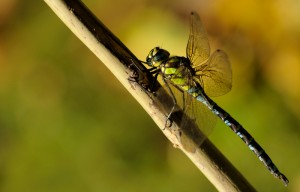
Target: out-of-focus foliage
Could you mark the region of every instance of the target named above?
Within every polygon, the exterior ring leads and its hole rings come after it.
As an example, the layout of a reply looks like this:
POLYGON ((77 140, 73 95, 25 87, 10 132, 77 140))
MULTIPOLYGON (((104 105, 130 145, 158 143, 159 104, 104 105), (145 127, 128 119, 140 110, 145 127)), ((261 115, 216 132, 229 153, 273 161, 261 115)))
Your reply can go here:
MULTIPOLYGON (((173 148, 148 116, 104 66, 62 23, 43 1, 0 0, 0 191, 7 191, 177 191, 211 191, 216 190, 179 150, 173 148)), ((223 124, 219 123, 210 138, 251 183, 259 191, 300 191, 299 151, 300 99, 300 2, 295 0, 262 1, 254 0, 234 1, 230 0, 202 1, 191 0, 161 1, 134 0, 126 1, 85 1, 87 6, 141 59, 145 58, 149 50, 155 46, 161 46, 174 54, 184 55, 189 31, 188 18, 190 10, 198 12, 209 34, 212 49, 221 48, 227 52, 231 60, 233 72, 233 87, 230 93, 215 100, 243 125, 266 150, 279 168, 291 180, 288 188, 283 187, 282 183, 274 178, 240 140, 223 124)))

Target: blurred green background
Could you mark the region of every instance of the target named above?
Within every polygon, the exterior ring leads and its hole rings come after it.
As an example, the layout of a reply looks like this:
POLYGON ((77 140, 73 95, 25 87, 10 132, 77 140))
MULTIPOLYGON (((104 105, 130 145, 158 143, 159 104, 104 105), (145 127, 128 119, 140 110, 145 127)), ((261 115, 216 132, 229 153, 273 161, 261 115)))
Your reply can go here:
MULTIPOLYGON (((104 66, 66 27, 43 1, 0 0, 0 191, 79 191, 217 191, 210 183, 180 151, 171 145, 146 113, 104 66)), ((233 73, 233 87, 230 93, 214 100, 240 122, 256 139, 262 145, 278 167, 290 179, 290 184, 286 189, 281 182, 273 177, 256 157, 231 130, 219 121, 210 138, 220 150, 241 172, 258 191, 300 191, 300 142, 299 138, 300 112, 300 2, 295 0, 260 1, 247 0, 241 1, 225 0, 204 1, 192 0, 160 1, 140 0, 115 1, 105 0, 98 1, 84 0, 86 4, 109 29, 119 37, 130 50, 143 60, 154 46, 161 46, 176 55, 184 55, 189 31, 188 20, 189 12, 193 10, 199 13, 208 32, 212 50, 220 48, 226 51, 231 60, 233 73)))

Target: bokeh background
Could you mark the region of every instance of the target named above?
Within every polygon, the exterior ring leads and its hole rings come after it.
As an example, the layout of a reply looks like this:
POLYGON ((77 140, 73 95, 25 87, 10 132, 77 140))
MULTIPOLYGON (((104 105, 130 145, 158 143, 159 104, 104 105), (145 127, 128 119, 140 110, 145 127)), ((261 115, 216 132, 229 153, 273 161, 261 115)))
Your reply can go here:
MULTIPOLYGON (((0 0, 0 190, 5 192, 26 191, 123 191, 217 191, 209 182, 181 152, 170 144, 150 118, 139 105, 103 65, 65 26, 43 1, 0 0)), ((199 13, 208 32, 212 49, 221 48, 227 52, 231 60, 233 73, 233 87, 230 93, 214 100, 223 107, 247 129, 265 149, 279 168, 290 179, 290 184, 286 189, 281 182, 273 177, 256 157, 231 130, 219 121, 210 139, 250 182, 259 191, 300 191, 300 138, 299 130, 300 120, 300 0, 280 0, 272 1, 246 0, 242 1, 224 0, 203 1, 195 0, 178 0, 174 1, 160 0, 114 0, 103 0, 99 1, 85 0, 86 5, 112 30, 137 57, 143 60, 153 46, 160 46, 177 55, 184 55, 189 32, 188 21, 189 12, 193 10, 199 13)))

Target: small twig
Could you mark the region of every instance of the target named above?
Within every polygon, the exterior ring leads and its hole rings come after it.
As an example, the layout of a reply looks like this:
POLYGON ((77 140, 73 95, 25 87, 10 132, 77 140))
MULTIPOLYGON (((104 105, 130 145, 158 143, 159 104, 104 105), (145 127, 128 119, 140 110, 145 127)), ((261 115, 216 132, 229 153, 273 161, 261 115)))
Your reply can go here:
POLYGON ((81 1, 73 0, 44 0, 58 16, 73 32, 111 71, 124 86, 141 105, 163 131, 165 135, 174 145, 182 150, 202 172, 215 187, 220 191, 256 191, 245 179, 213 145, 207 138, 202 144, 203 136, 196 124, 191 120, 191 126, 187 127, 178 127, 179 121, 176 117, 176 113, 172 119, 173 121, 172 126, 165 128, 166 116, 170 110, 170 104, 173 100, 161 89, 155 95, 147 91, 149 87, 154 81, 153 77, 132 53, 93 15, 81 1))

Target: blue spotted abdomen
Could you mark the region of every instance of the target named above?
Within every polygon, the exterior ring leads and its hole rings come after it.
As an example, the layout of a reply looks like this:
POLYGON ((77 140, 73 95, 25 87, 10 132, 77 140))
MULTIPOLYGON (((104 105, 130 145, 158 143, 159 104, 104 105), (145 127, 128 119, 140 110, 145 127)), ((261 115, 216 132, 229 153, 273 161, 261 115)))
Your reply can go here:
POLYGON ((240 137, 249 148, 249 149, 255 153, 255 154, 259 159, 268 169, 274 176, 282 180, 285 184, 286 186, 288 182, 289 182, 287 178, 281 173, 263 149, 245 129, 233 118, 224 110, 220 107, 205 94, 203 90, 200 86, 195 87, 191 87, 187 92, 191 94, 192 96, 202 103, 208 108, 217 116, 240 137))

